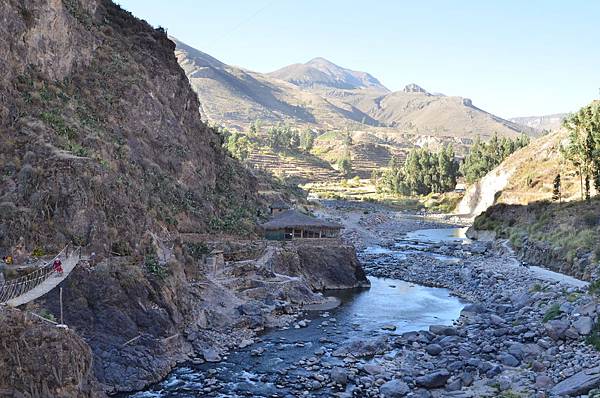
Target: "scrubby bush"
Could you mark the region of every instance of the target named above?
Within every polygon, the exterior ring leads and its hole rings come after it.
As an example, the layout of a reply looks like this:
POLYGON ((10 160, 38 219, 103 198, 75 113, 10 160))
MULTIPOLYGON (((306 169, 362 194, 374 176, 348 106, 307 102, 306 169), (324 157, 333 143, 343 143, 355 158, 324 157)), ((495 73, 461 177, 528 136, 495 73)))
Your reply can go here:
POLYGON ((543 318, 544 323, 558 318, 562 312, 560 309, 560 306, 556 303, 555 303, 547 310, 543 318))

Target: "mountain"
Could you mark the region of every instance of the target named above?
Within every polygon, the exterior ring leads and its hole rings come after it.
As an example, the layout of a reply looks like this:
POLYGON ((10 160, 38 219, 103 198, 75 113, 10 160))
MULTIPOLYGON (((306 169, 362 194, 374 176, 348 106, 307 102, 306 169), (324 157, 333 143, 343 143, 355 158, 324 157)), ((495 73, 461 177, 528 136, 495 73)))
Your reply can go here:
POLYGON ((369 73, 354 71, 338 66, 323 58, 316 58, 304 64, 294 64, 266 74, 228 65, 172 37, 176 45, 176 56, 198 95, 203 115, 210 121, 222 124, 240 130, 246 129, 250 123, 258 119, 270 124, 281 122, 327 130, 349 128, 353 130, 367 130, 378 135, 393 135, 412 134, 473 139, 477 136, 487 137, 495 133, 502 136, 515 136, 523 132, 535 134, 534 130, 503 119, 475 107, 470 99, 431 94, 416 84, 409 84, 401 91, 391 92, 369 73))
POLYGON ((518 124, 532 128, 541 132, 546 131, 553 131, 559 129, 563 120, 569 113, 557 113, 559 114, 554 114, 539 116, 517 117, 508 119, 511 121, 518 124))
POLYGON ((200 100, 201 112, 209 121, 224 124, 230 127, 242 130, 257 119, 272 124, 279 122, 325 126, 342 126, 350 122, 357 123, 363 122, 377 124, 369 116, 346 104, 335 104, 316 94, 304 90, 293 84, 259 73, 226 64, 172 37, 177 46, 175 53, 178 60, 200 100))
POLYGON ((501 136, 517 136, 523 132, 531 134, 535 134, 534 130, 503 119, 474 106, 470 99, 461 97, 433 95, 416 85, 409 85, 403 90, 380 95, 366 90, 324 90, 320 92, 325 98, 332 100, 336 99, 353 106, 373 119, 378 121, 380 125, 392 130, 420 135, 427 135, 439 137, 457 137, 469 139, 473 139, 479 136, 483 138, 491 137, 495 132, 501 136))
POLYGON ((365 72, 355 71, 341 67, 321 57, 317 57, 303 64, 295 64, 284 67, 268 74, 269 76, 292 83, 300 87, 308 89, 318 87, 324 87, 344 89, 355 89, 372 88, 382 92, 390 92, 376 78, 365 72))

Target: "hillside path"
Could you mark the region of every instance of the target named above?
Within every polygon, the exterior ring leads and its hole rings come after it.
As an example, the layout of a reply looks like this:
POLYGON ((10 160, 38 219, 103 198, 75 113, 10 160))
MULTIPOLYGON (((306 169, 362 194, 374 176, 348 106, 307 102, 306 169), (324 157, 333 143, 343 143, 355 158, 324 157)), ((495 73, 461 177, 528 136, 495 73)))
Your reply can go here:
MULTIPOLYGON (((556 272, 537 266, 529 266, 528 269, 533 276, 541 280, 553 282, 560 282, 575 287, 584 288, 588 286, 590 282, 583 281, 565 274, 556 272)), ((511 260, 509 264, 514 267, 522 267, 521 262, 516 258, 515 253, 511 246, 509 245, 507 239, 500 242, 502 246, 509 253, 509 257, 511 260)))

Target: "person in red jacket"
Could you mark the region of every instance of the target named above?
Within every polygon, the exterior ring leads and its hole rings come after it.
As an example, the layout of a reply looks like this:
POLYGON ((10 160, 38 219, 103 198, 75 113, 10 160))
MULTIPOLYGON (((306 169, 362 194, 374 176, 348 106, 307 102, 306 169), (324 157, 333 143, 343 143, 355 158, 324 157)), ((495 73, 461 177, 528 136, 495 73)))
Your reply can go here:
POLYGON ((58 258, 53 262, 53 266, 54 272, 56 272, 58 276, 62 276, 63 274, 62 262, 61 262, 60 258, 58 258))

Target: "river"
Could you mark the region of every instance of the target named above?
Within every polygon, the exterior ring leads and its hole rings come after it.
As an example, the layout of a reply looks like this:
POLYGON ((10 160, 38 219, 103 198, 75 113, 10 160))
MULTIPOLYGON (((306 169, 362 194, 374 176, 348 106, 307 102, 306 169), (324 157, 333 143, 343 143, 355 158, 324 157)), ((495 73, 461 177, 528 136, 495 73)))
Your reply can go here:
MULTIPOLYGON (((328 311, 306 311, 302 318, 304 327, 270 330, 263 333, 258 343, 231 353, 217 364, 186 364, 177 368, 163 381, 144 391, 133 394, 130 398, 171 397, 177 398, 202 396, 221 397, 264 397, 298 395, 306 386, 296 384, 294 380, 301 380, 309 373, 307 369, 317 360, 322 368, 331 368, 341 364, 343 360, 331 354, 344 342, 426 329, 431 325, 450 325, 459 315, 465 303, 450 294, 447 289, 427 287, 399 280, 370 276, 371 288, 326 292, 326 295, 337 298, 342 304, 328 311)), ((421 253, 427 253, 427 245, 448 241, 464 240, 464 230, 457 228, 425 229, 412 232, 399 242, 397 249, 374 247, 367 248, 358 255, 404 256, 417 250, 421 253)), ((331 396, 331 391, 325 387, 310 396, 331 396)), ((452 258, 448 257, 448 264, 453 264, 452 258)))

